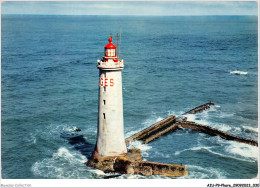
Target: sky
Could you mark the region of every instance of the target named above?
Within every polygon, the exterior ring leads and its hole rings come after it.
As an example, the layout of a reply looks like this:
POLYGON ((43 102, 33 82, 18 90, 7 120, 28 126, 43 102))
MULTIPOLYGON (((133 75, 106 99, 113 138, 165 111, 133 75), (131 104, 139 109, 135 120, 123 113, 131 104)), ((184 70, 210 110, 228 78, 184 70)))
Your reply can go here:
POLYGON ((26 14, 49 15, 131 15, 160 16, 195 15, 257 15, 258 11, 257 4, 255 1, 209 1, 205 2, 199 1, 186 2, 182 1, 176 2, 178 1, 80 1, 76 2, 68 1, 27 1, 21 2, 5 1, 1 3, 1 14, 26 14))

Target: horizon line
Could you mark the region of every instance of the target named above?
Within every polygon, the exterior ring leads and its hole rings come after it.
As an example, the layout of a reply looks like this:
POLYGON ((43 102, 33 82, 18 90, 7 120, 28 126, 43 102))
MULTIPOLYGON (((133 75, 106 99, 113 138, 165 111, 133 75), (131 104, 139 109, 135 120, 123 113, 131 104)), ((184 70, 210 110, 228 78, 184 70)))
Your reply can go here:
POLYGON ((110 15, 112 14, 108 15, 109 14, 100 15, 88 14, 90 15, 84 14, 15 14, 3 13, 5 14, 1 14, 1 16, 8 15, 23 15, 42 16, 155 16, 153 17, 160 16, 170 17, 175 16, 258 16, 258 14, 211 14, 206 14, 198 15, 200 14, 188 15, 137 15, 139 14, 131 15, 122 15, 118 14, 110 15))

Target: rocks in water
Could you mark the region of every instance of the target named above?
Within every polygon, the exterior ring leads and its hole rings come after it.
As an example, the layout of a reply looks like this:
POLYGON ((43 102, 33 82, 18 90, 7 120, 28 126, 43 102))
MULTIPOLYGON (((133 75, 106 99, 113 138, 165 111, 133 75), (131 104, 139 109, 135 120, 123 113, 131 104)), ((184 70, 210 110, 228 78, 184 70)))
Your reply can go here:
POLYGON ((196 114, 202 112, 202 111, 207 109, 211 107, 210 106, 216 105, 214 103, 210 102, 208 103, 206 103, 204 104, 194 108, 184 113, 183 115, 188 114, 196 114))
POLYGON ((170 164, 159 163, 146 161, 142 161, 142 155, 140 149, 133 148, 135 149, 129 149, 127 154, 116 156, 108 156, 104 157, 100 156, 96 153, 94 153, 90 160, 86 163, 88 165, 86 166, 97 168, 105 172, 116 172, 122 174, 129 174, 152 175, 160 175, 176 177, 180 176, 184 176, 188 174, 187 168, 185 166, 170 164))

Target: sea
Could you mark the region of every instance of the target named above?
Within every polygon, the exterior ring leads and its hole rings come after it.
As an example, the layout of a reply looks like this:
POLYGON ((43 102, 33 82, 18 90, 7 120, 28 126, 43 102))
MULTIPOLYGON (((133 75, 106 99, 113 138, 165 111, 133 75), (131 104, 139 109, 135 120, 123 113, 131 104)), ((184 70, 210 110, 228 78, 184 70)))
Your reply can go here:
POLYGON ((188 170, 188 175, 183 177, 170 177, 155 175, 149 176, 106 173, 84 165, 90 157, 96 143, 97 135, 99 72, 96 61, 104 56, 104 47, 108 42, 108 38, 112 35, 115 46, 118 33, 119 54, 126 64, 123 71, 124 133, 127 137, 171 115, 181 117, 184 112, 208 102, 212 102, 216 105, 196 115, 184 115, 189 120, 215 128, 242 137, 258 141, 258 16, 80 16, 24 15, 2 15, 1 20, 1 171, 3 179, 104 179, 109 178, 122 179, 250 179, 258 175, 258 147, 210 136, 200 132, 184 129, 169 133, 148 144, 135 141, 127 147, 141 149, 144 160, 156 162, 185 165, 188 170), (72 132, 79 128, 80 139, 72 140, 64 135, 72 132))

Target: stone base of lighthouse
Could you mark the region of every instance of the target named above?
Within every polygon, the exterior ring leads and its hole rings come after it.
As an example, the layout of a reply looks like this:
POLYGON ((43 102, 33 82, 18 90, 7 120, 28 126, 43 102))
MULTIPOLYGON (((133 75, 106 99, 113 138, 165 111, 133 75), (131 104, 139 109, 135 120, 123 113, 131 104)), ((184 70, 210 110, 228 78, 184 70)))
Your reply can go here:
POLYGON ((85 162, 87 166, 96 168, 101 170, 107 173, 108 172, 114 172, 124 174, 129 174, 152 175, 160 175, 176 177, 180 176, 184 176, 188 174, 187 169, 185 166, 169 164, 159 163, 146 161, 142 161, 142 155, 140 149, 128 149, 128 153, 116 156, 107 156, 103 157, 97 154, 99 153, 96 152, 95 151, 89 161, 85 162))

